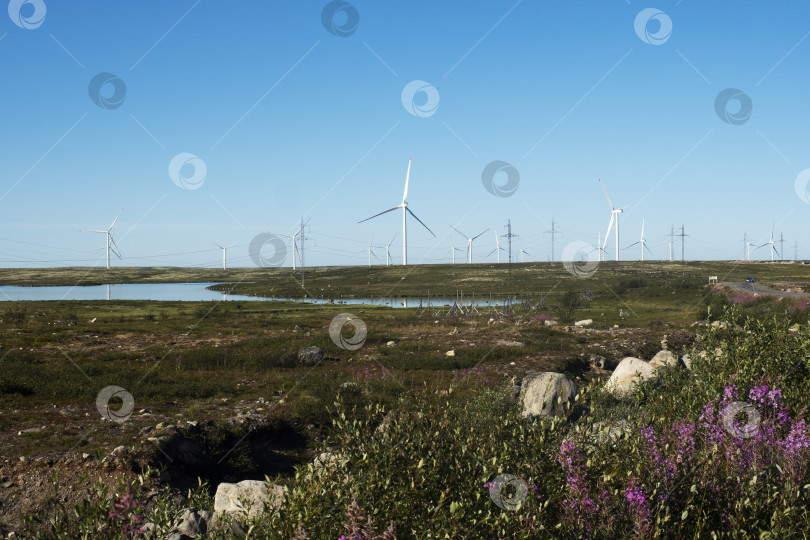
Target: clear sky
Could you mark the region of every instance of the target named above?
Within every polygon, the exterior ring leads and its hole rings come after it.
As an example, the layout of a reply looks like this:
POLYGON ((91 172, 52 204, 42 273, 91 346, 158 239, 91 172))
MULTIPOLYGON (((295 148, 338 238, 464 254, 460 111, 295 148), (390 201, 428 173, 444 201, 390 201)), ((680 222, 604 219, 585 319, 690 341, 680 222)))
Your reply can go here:
MULTIPOLYGON (((466 243, 450 226, 470 235, 489 230, 474 243, 474 262, 495 261, 493 228, 501 236, 509 219, 529 261, 551 259, 551 219, 557 223, 556 260, 571 241, 595 242, 607 229, 611 209, 596 180, 600 177, 621 214, 621 248, 639 240, 643 218, 652 258, 667 258, 670 227, 685 225, 687 259, 742 258, 744 232, 756 246, 784 234, 784 257, 810 258, 810 206, 797 194, 796 180, 810 166, 810 70, 810 4, 803 2, 663 0, 652 5, 635 0, 463 2, 354 0, 350 2, 173 0, 140 2, 13 0, 0 20, 0 266, 103 265, 104 236, 79 229, 105 229, 124 207, 113 234, 124 259, 114 265, 218 266, 222 255, 214 243, 235 245, 227 252, 232 266, 252 266, 249 242, 263 232, 294 234, 302 217, 308 219, 306 265, 367 264, 367 244, 388 244, 395 263, 401 263, 401 214, 394 212, 364 223, 356 222, 400 203, 409 156, 413 156, 408 204, 437 238, 409 219, 409 263, 449 262, 451 238, 459 248, 466 243), (481 174, 492 161, 508 162, 520 176, 512 196, 495 196, 484 187, 481 174)), ((638 245, 621 251, 622 259, 639 259, 638 245)), ((754 259, 770 258, 768 246, 751 252, 754 259)), ((498 189, 508 177, 502 172, 494 180, 498 189)))

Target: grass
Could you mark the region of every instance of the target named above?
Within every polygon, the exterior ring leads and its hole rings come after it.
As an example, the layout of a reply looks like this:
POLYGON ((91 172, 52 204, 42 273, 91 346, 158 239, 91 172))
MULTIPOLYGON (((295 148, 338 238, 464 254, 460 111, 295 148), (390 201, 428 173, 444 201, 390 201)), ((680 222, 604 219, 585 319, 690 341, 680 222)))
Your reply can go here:
MULTIPOLYGON (((495 509, 479 506, 488 495, 468 482, 489 480, 495 470, 519 471, 522 478, 551 478, 548 489, 565 489, 556 460, 562 437, 571 427, 526 425, 502 398, 505 381, 530 369, 566 372, 588 388, 584 358, 590 353, 651 358, 665 333, 676 352, 682 352, 692 344, 692 323, 710 313, 714 319, 733 303, 733 296, 708 288, 707 276, 716 274, 732 282, 754 274, 759 282, 807 281, 810 270, 800 265, 703 263, 671 264, 603 263, 592 279, 577 279, 555 265, 514 265, 511 280, 506 269, 481 265, 401 268, 313 269, 308 286, 372 297, 391 289, 400 294, 438 294, 516 295, 532 302, 506 314, 482 308, 480 314, 467 316, 384 307, 265 302, 165 302, 130 301, 0 302, 0 455, 7 458, 80 450, 102 457, 121 443, 147 453, 147 462, 160 463, 158 452, 141 444, 141 430, 180 419, 212 422, 202 433, 217 457, 241 436, 227 424, 237 412, 258 408, 295 443, 277 451, 285 456, 276 480, 295 490, 292 501, 311 499, 335 478, 297 484, 292 467, 301 467, 329 441, 354 452, 352 466, 383 481, 364 495, 360 482, 334 499, 347 512, 356 498, 382 530, 392 518, 405 538, 412 519, 443 523, 432 532, 454 536, 480 509, 490 537, 523 534, 495 509), (382 415, 409 402, 425 415, 401 423, 399 447, 436 460, 429 469, 414 469, 405 452, 394 462, 380 452, 389 447, 358 435, 359 425, 374 430, 382 415), (132 394, 137 412, 123 425, 98 424, 95 397, 107 385, 120 385, 132 394), (339 348, 328 336, 331 319, 347 311, 363 319, 369 331, 365 344, 356 352, 339 348), (457 498, 437 487, 433 504, 409 501, 412 517, 395 510, 401 499, 425 490, 429 478, 453 478, 463 470, 466 480, 452 480, 457 498), (330 360, 313 367, 299 363, 296 351, 311 344, 321 347, 330 360), (588 331, 545 326, 547 318, 595 319, 588 331), (467 429, 464 449, 435 434, 467 429), (17 430, 46 425, 43 431, 17 436, 17 430), (387 474, 393 466, 402 468, 396 479, 387 474), (358 383, 359 389, 342 389, 345 382, 358 383), (400 487, 385 487, 386 477, 400 487), (498 342, 522 342, 513 348, 498 342), (499 466, 481 466, 494 458, 499 466), (386 500, 388 488, 398 499, 386 500), (510 451, 495 450, 506 442, 510 451)), ((742 360, 705 373, 694 391, 696 379, 675 371, 657 387, 645 388, 631 401, 619 401, 597 392, 598 376, 581 399, 595 421, 627 417, 644 408, 655 412, 648 417, 658 430, 689 414, 725 381, 744 373, 748 385, 756 374, 779 374, 791 339, 747 342, 710 334, 702 346, 735 344, 742 360), (756 364, 759 352, 775 359, 773 364, 756 364)), ((181 275, 205 281, 234 278, 235 274, 206 270, 116 269, 111 272, 71 268, 48 276, 40 271, 19 271, 14 278, 26 283, 62 284, 85 271, 87 280, 179 281, 181 275)), ((731 320, 744 325, 746 315, 775 324, 806 324, 805 312, 789 302, 768 298, 738 304, 731 320)), ((268 467, 260 458, 269 439, 251 438, 229 460, 227 469, 195 471, 214 482, 231 473, 255 477, 268 467)), ((296 285, 286 270, 251 270, 243 292, 294 296, 296 285)), ((803 405, 800 379, 782 387, 795 409, 803 405)), ((312 537, 340 532, 339 522, 327 520, 323 529, 306 527, 312 537)), ((281 514, 271 519, 292 536, 298 523, 281 514)), ((560 499, 549 491, 544 494, 559 520, 560 499)), ((319 506, 306 511, 312 516, 326 509, 319 506)), ((608 469, 592 472, 594 481, 608 469)), ((596 456, 609 464, 611 454, 596 456)))

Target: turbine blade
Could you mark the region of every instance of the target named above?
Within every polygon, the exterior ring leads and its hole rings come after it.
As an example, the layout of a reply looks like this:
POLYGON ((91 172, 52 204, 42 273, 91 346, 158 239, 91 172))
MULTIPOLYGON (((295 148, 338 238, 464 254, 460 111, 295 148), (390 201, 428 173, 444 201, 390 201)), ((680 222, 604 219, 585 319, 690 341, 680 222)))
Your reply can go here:
POLYGON ((397 234, 395 234, 395 235, 392 239, 387 246, 390 247, 390 246, 396 238, 397 234))
POLYGON ((610 206, 610 207, 613 212, 614 208, 612 202, 609 197, 604 186, 601 182, 601 179, 599 179, 600 186, 601 186, 603 191, 605 194, 610 206))
POLYGON ((361 223, 369 220, 379 216, 398 209, 402 207, 401 206, 397 206, 392 208, 374 215, 370 217, 360 221, 357 223, 361 223))
POLYGON ((486 230, 484 231, 478 235, 474 236, 471 240, 473 240, 481 236, 486 233, 486 230))
POLYGON ((80 232, 86 232, 101 233, 105 233, 105 234, 109 231, 105 230, 80 230, 80 232))
POLYGON ((629 248, 639 244, 640 243, 642 242, 636 242, 632 244, 631 244, 623 249, 629 249, 629 248))
POLYGON ((449 227, 451 228, 464 237, 465 239, 470 240, 466 235, 454 227, 452 226, 449 227))
POLYGON ((607 227, 607 232, 604 238, 602 247, 603 251, 606 246, 615 218, 616 214, 612 212, 611 217, 608 228, 607 227))
POLYGON ((646 248, 647 250, 650 254, 653 254, 652 250, 648 247, 647 246, 645 242, 644 246, 645 250, 646 248))
POLYGON ((407 206, 405 207, 408 213, 409 213, 421 224, 434 236, 435 239, 435 234, 415 215, 407 206))
POLYGON ((409 158, 408 168, 407 170, 405 187, 402 200, 402 203, 405 203, 407 197, 409 184, 409 180, 410 170, 412 158, 409 158))
POLYGON ((124 209, 122 207, 122 209, 116 217, 115 219, 110 226, 108 230, 111 230, 115 225, 117 221, 124 209))

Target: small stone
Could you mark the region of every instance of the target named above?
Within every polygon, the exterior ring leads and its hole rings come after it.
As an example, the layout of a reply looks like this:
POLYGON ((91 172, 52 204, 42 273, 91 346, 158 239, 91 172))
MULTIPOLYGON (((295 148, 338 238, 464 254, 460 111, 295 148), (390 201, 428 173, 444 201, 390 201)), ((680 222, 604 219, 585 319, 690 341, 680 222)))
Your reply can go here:
POLYGON ((395 346, 395 341, 388 341, 386 344, 386 346, 391 347, 395 346))
POLYGON ((455 352, 454 350, 450 350, 445 353, 447 357, 453 357, 455 356, 455 352))
POLYGON ((590 319, 586 319, 578 321, 574 323, 576 327, 588 326, 592 324, 594 320, 590 319))

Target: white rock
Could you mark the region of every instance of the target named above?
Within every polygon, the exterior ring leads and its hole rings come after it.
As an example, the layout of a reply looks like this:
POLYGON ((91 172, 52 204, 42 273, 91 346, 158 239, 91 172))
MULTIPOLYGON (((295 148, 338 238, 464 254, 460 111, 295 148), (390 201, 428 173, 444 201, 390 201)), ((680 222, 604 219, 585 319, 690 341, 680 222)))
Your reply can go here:
POLYGON ((618 365, 606 383, 606 389, 612 393, 619 395, 623 395, 631 391, 633 387, 637 383, 652 377, 655 369, 653 366, 641 359, 633 357, 625 357, 618 365))
POLYGON ((594 320, 590 319, 583 319, 585 320, 576 321, 574 324, 579 327, 584 326, 588 326, 592 324, 594 320))
POLYGON ((565 411, 563 406, 567 403, 572 403, 577 393, 576 385, 563 374, 551 372, 529 374, 521 383, 521 400, 523 407, 522 416, 562 416, 565 411))
POLYGON ((245 480, 238 483, 221 483, 217 488, 214 504, 214 512, 223 512, 234 514, 242 514, 248 517, 254 517, 263 513, 266 506, 276 508, 280 506, 284 497, 283 488, 277 485, 255 480, 245 480))
POLYGON ((389 341, 385 344, 390 347, 395 346, 395 341, 389 341))
POLYGON ((691 359, 690 355, 687 353, 681 357, 681 361, 686 368, 686 369, 691 370, 691 359))
POLYGON ((455 352, 454 350, 450 350, 446 352, 446 356, 449 357, 453 357, 455 356, 455 352))
POLYGON ((678 359, 671 351, 667 350, 660 350, 651 360, 649 364, 655 368, 669 366, 674 366, 678 365, 678 359))
POLYGON ((544 321, 544 325, 547 326, 555 326, 559 323, 557 322, 559 321, 551 319, 547 319, 545 320, 544 321))

